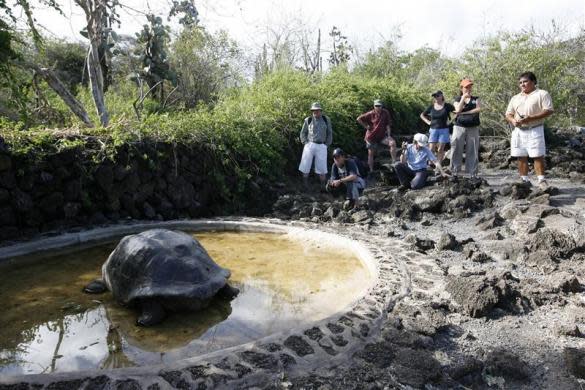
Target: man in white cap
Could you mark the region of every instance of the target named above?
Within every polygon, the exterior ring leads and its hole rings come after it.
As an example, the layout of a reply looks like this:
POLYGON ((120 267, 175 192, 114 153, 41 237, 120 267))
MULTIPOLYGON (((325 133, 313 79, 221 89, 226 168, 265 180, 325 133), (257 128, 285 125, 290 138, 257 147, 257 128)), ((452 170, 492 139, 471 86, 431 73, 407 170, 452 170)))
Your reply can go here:
POLYGON ((314 159, 314 171, 319 177, 323 189, 325 189, 327 169, 327 148, 332 144, 332 129, 331 120, 326 116, 322 114, 322 108, 319 102, 314 102, 311 107, 312 115, 304 119, 304 123, 300 133, 300 139, 304 146, 302 155, 299 167, 299 171, 303 174, 304 187, 308 189, 308 179, 311 167, 314 159))
POLYGON ((381 100, 378 99, 374 101, 374 109, 363 114, 357 118, 357 122, 364 127, 366 131, 364 139, 368 150, 368 163, 371 173, 374 169, 374 158, 376 150, 388 147, 393 162, 396 161, 396 145, 395 141, 391 136, 391 127, 392 123, 391 116, 388 110, 384 108, 381 100))
POLYGON ((424 187, 427 177, 427 166, 429 161, 434 163, 441 176, 446 177, 447 175, 442 169, 440 162, 428 147, 428 137, 420 133, 414 134, 414 141, 412 145, 405 142, 402 145, 402 153, 399 162, 394 165, 396 173, 401 184, 399 190, 406 190, 411 188, 415 190, 424 187))

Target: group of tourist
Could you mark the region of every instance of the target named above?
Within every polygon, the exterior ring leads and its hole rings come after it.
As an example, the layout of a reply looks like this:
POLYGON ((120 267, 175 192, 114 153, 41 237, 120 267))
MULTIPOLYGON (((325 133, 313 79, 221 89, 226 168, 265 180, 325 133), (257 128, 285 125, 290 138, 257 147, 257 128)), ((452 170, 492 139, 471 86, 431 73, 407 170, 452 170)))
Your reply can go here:
MULTIPOLYGON (((368 167, 371 173, 374 169, 374 158, 377 150, 388 148, 400 183, 399 190, 420 189, 426 184, 429 165, 433 165, 438 175, 456 180, 462 172, 463 155, 465 154, 465 172, 473 180, 478 179, 479 165, 480 117, 481 107, 479 97, 472 94, 474 82, 467 77, 460 81, 460 92, 452 104, 446 101, 443 92, 439 90, 432 93, 433 103, 419 116, 429 127, 429 135, 416 133, 411 144, 404 142, 399 151, 391 134, 392 120, 390 112, 384 108, 381 100, 375 100, 373 109, 359 116, 356 121, 365 128, 365 141, 368 154, 368 167), (442 164, 449 144, 450 174, 443 170, 442 164)), ((300 137, 304 147, 299 167, 306 187, 314 160, 314 172, 319 176, 322 187, 333 194, 344 194, 351 208, 357 206, 359 195, 366 185, 364 168, 360 169, 359 164, 338 147, 333 152, 333 163, 329 180, 327 180, 327 149, 333 142, 333 133, 331 120, 323 114, 321 105, 316 102, 311 105, 312 116, 305 118, 300 137)), ((539 185, 543 189, 548 186, 544 174, 545 141, 544 136, 544 119, 553 113, 552 100, 549 93, 538 88, 535 73, 525 72, 518 77, 520 92, 511 99, 505 113, 506 120, 514 127, 511 138, 511 156, 518 159, 518 169, 522 182, 528 182, 528 157, 532 158, 539 185)))

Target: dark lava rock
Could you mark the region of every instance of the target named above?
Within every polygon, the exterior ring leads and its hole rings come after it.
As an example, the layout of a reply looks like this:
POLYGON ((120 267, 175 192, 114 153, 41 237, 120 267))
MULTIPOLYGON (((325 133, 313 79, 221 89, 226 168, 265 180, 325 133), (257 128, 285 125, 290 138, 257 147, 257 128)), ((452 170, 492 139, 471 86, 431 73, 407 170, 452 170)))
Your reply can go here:
POLYGON ((279 353, 279 359, 281 363, 285 368, 290 366, 294 364, 296 364, 296 360, 290 355, 285 353, 281 353, 280 355, 279 353))
MULTIPOLYGON (((131 379, 128 379, 124 380, 119 380, 115 381, 112 388, 116 390, 142 390, 142 388, 139 383, 138 381, 131 379)), ((189 387, 185 388, 186 389, 189 387)))
POLYGON ((395 354, 393 346, 388 343, 381 342, 377 343, 372 343, 365 346, 363 350, 357 352, 354 356, 362 359, 368 363, 372 364, 380 368, 386 368, 390 366, 394 358, 395 354))
POLYGON ((284 342, 284 345, 288 348, 294 351, 298 356, 302 357, 314 353, 314 350, 309 343, 300 336, 293 335, 288 337, 284 342))
POLYGON ((577 247, 574 239, 569 235, 553 229, 547 228, 539 229, 533 236, 531 236, 527 243, 527 248, 530 253, 540 250, 545 250, 552 258, 568 258, 577 247))
POLYGON ((451 233, 444 232, 441 236, 438 242, 437 241, 436 249, 440 251, 445 250, 455 250, 458 245, 458 243, 454 235, 450 234, 451 233))
POLYGON ((472 317, 481 317, 486 315, 498 304, 500 297, 500 293, 498 289, 491 280, 485 277, 465 277, 459 276, 452 279, 446 286, 446 291, 450 293, 454 301, 461 306, 465 313, 472 317))
POLYGON ((488 354, 485 360, 485 370, 489 375, 503 377, 507 380, 527 380, 530 376, 530 368, 527 363, 514 354, 504 349, 498 349, 488 354))
POLYGON ((502 226, 504 222, 504 220, 497 212, 493 212, 479 218, 478 217, 477 226, 478 228, 483 231, 497 227, 502 226))
POLYGON ((411 244, 412 248, 417 251, 424 253, 428 250, 432 249, 436 246, 435 245, 434 241, 426 239, 422 239, 418 238, 414 233, 408 235, 404 238, 404 242, 411 244))
POLYGON ((398 346, 407 347, 417 349, 429 349, 433 347, 434 342, 432 337, 426 336, 422 334, 407 330, 400 330, 393 327, 388 327, 382 332, 382 336, 389 342, 398 346))
POLYGON ((446 318, 444 312, 441 310, 436 310, 427 304, 414 306, 400 302, 393 310, 394 315, 401 316, 402 324, 405 329, 429 336, 433 336, 438 330, 446 324, 446 318))
POLYGON ((110 378, 104 375, 102 375, 89 379, 84 388, 86 390, 105 390, 109 388, 110 386, 110 378))
POLYGON ((335 336, 331 336, 330 339, 332 340, 334 344, 340 347, 342 347, 348 344, 348 341, 341 335, 337 335, 335 336))
POLYGON ((483 263, 494 262, 493 258, 484 252, 483 251, 479 251, 474 253, 471 258, 471 261, 483 264, 483 263))
POLYGON ((438 381, 441 377, 441 364, 428 352, 408 348, 404 348, 397 352, 393 363, 391 369, 396 376, 398 381, 403 384, 418 388, 423 387, 426 383, 438 381))
POLYGON ((193 388, 182 376, 182 371, 165 371, 158 374, 174 388, 183 390, 187 390, 193 388))
POLYGON ((328 323, 327 326, 330 331, 335 334, 339 334, 344 332, 345 328, 343 326, 336 324, 332 323, 328 323))
POLYGON ((313 327, 313 328, 305 330, 304 333, 304 334, 312 340, 317 341, 324 337, 325 336, 321 329, 317 327, 313 327))
POLYGON ((582 289, 581 284, 575 275, 564 272, 560 272, 555 274, 547 276, 547 283, 551 288, 552 292, 575 293, 579 293, 582 289))
POLYGON ((566 336, 580 338, 584 338, 585 336, 580 330, 578 326, 576 325, 561 325, 557 330, 557 334, 561 336, 566 336))
POLYGON ((50 390, 67 390, 76 389, 80 388, 83 383, 83 379, 75 379, 77 380, 66 381, 62 381, 54 382, 46 386, 45 389, 50 390))
POLYGON ((282 350, 282 346, 279 344, 273 343, 270 343, 262 345, 259 347, 269 352, 273 352, 280 351, 282 350))
POLYGON ((274 356, 267 354, 251 351, 244 351, 238 355, 246 362, 258 368, 263 369, 272 369, 276 368, 278 363, 276 358, 274 356))
POLYGON ((484 366, 483 362, 473 357, 466 356, 462 361, 448 367, 446 373, 453 379, 462 384, 471 388, 478 385, 483 382, 482 373, 484 366))
POLYGON ((526 198, 530 195, 532 186, 528 181, 524 183, 515 183, 504 186, 500 191, 501 196, 509 196, 513 199, 517 200, 526 198))

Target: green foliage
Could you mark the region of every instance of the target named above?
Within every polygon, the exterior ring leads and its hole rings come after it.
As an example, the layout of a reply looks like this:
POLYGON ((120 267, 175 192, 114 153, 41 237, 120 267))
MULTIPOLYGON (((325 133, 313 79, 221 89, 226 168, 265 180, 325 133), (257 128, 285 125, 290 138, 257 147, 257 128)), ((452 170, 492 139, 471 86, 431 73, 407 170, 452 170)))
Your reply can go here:
POLYGON ((46 40, 43 56, 39 59, 39 63, 45 64, 55 71, 60 80, 66 85, 73 94, 77 94, 77 90, 80 85, 87 85, 87 77, 83 78, 84 72, 85 59, 87 54, 87 48, 84 44, 67 42, 62 40, 46 40))
POLYGON ((176 83, 176 76, 175 72, 171 70, 168 59, 167 46, 170 39, 169 34, 169 28, 163 24, 161 17, 150 14, 147 18, 149 24, 145 24, 142 31, 137 36, 137 42, 138 46, 136 52, 140 57, 142 65, 142 69, 139 73, 140 77, 145 80, 150 88, 156 90, 157 99, 162 102, 164 99, 164 80, 170 80, 174 86, 176 83))
POLYGON ((179 106, 186 108, 193 108, 200 102, 209 103, 215 101, 221 91, 238 85, 242 78, 238 65, 242 54, 235 41, 231 40, 225 30, 212 34, 207 32, 203 27, 185 28, 173 43, 171 57, 171 66, 177 72, 179 87, 172 100, 179 106))

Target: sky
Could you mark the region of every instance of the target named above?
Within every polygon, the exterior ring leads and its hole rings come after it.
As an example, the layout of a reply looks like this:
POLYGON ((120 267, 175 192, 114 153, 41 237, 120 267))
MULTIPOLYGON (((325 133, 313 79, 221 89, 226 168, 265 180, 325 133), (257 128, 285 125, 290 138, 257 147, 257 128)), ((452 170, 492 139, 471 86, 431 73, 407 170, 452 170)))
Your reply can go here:
MULTIPOLYGON (((456 55, 479 38, 500 31, 518 31, 533 26, 542 31, 551 31, 553 19, 563 28, 567 36, 573 36, 585 27, 585 0, 450 0, 446 1, 416 0, 403 1, 361 0, 231 0, 216 1, 207 0, 194 1, 199 11, 201 24, 212 31, 224 29, 246 49, 257 51, 266 39, 267 26, 289 26, 301 23, 315 31, 320 28, 324 36, 335 24, 348 38, 350 43, 362 53, 400 35, 399 48, 407 52, 425 46, 437 49, 448 55, 456 55)), ((58 0, 67 17, 59 16, 53 11, 37 6, 35 12, 38 22, 45 27, 45 32, 53 36, 70 40, 84 40, 79 34, 85 20, 82 11, 70 0, 58 0)), ((145 22, 145 13, 150 12, 167 16, 170 0, 119 0, 124 6, 121 11, 122 26, 118 33, 135 34, 145 22)))

